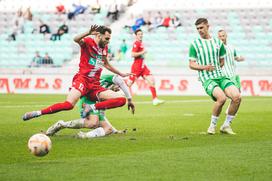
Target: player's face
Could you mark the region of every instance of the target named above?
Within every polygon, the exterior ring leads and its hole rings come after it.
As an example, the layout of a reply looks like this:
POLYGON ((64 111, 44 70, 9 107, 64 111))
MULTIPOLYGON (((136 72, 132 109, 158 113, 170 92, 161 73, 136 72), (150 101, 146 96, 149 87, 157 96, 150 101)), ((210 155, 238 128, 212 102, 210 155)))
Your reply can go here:
POLYGON ((224 31, 222 31, 218 33, 218 38, 223 41, 224 44, 226 44, 227 36, 226 32, 224 31))
POLYGON ((101 34, 100 36, 99 45, 100 48, 104 48, 108 43, 109 45, 110 38, 111 40, 111 34, 109 32, 105 32, 105 34, 101 34))
POLYGON ((136 36, 137 40, 142 41, 143 37, 143 33, 144 32, 141 31, 137 32, 136 36))
POLYGON ((209 25, 205 23, 200 23, 202 24, 196 25, 196 28, 199 34, 202 38, 207 38, 208 37, 208 33, 209 25))

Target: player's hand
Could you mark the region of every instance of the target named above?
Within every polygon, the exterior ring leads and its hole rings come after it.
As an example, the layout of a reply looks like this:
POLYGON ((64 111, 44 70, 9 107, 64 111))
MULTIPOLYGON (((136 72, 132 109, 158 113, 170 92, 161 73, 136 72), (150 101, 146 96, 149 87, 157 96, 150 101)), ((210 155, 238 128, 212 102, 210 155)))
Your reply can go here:
POLYGON ((135 111, 135 106, 130 99, 129 101, 128 99, 128 110, 132 110, 131 111, 133 115, 135 111))
POLYGON ((208 66, 207 64, 204 68, 204 70, 208 71, 212 71, 215 70, 215 66, 210 64, 208 66))
POLYGON ((244 61, 246 59, 244 57, 240 56, 239 59, 239 61, 244 61))
POLYGON ((135 74, 133 73, 120 73, 120 76, 123 77, 131 76, 135 76, 135 74))
POLYGON ((96 35, 98 33, 97 30, 100 26, 95 24, 96 25, 92 25, 89 31, 89 34, 92 35, 96 35))

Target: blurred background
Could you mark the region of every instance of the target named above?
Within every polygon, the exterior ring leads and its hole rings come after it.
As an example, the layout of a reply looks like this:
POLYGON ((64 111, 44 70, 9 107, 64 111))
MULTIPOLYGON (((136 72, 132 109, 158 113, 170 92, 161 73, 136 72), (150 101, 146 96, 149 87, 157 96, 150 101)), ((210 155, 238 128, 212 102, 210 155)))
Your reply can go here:
MULTIPOLYGON (((148 52, 145 61, 156 78, 156 86, 160 95, 205 95, 200 83, 197 78, 197 72, 189 69, 188 64, 188 50, 190 44, 198 35, 194 25, 195 20, 200 17, 208 18, 210 26, 210 31, 213 36, 217 36, 217 31, 224 28, 228 34, 228 43, 235 47, 239 55, 245 56, 245 62, 237 62, 237 73, 241 76, 242 90, 243 95, 272 95, 272 1, 266 0, 242 0, 238 2, 234 0, 196 0, 192 1, 176 0, 75 0, 49 0, 45 1, 37 0, 0 0, 0 93, 35 93, 58 94, 67 93, 73 76, 78 69, 79 57, 79 46, 73 42, 73 37, 78 34, 87 31, 92 24, 106 25, 111 27, 113 31, 110 47, 109 58, 112 64, 121 71, 128 72, 133 61, 131 57, 131 48, 135 37, 133 32, 140 27, 144 33, 144 44, 148 52)), ((142 95, 149 94, 148 86, 140 78, 131 90, 135 94, 142 95)))

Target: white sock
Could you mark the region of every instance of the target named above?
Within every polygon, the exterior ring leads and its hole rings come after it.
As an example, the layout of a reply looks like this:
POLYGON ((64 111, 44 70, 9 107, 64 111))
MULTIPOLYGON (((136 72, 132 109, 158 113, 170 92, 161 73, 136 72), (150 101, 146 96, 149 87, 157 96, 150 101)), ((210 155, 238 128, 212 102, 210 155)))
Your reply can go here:
POLYGON ((39 116, 42 115, 41 111, 36 111, 39 116))
POLYGON ((226 126, 230 126, 230 125, 232 121, 235 117, 236 116, 228 115, 227 114, 225 121, 223 125, 226 126))
POLYGON ((73 120, 65 122, 63 126, 66 128, 70 128, 75 129, 83 128, 84 126, 84 119, 75 119, 77 120, 73 120))
POLYGON ((86 137, 89 138, 100 137, 105 136, 105 132, 103 128, 102 127, 98 127, 100 128, 97 128, 93 130, 86 133, 86 137))
POLYGON ((212 115, 211 118, 210 126, 216 126, 217 124, 217 120, 218 122, 219 117, 212 115))

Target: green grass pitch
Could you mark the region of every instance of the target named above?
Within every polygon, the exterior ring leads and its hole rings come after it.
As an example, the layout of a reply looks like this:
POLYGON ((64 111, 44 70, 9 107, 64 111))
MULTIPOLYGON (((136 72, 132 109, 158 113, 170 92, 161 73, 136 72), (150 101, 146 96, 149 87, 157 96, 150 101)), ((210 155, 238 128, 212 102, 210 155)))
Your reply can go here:
MULTIPOLYGON (((40 158, 31 155, 27 148, 27 142, 30 136, 42 130, 46 130, 50 125, 60 119, 67 120, 75 119, 79 117, 77 109, 44 116, 25 122, 21 120, 22 113, 33 110, 37 110, 53 103, 63 101, 66 95, 5 95, 1 94, 0 99, 0 180, 11 181, 52 180, 56 181, 81 180, 130 180, 179 180, 257 180, 272 180, 272 97, 244 97, 240 110, 232 126, 237 135, 233 136, 218 133, 212 136, 205 134, 210 121, 212 102, 208 97, 190 97, 168 96, 160 97, 168 102, 156 108, 149 103, 150 97, 138 96, 134 98, 136 105, 136 114, 132 115, 125 107, 107 111, 107 116, 113 125, 118 129, 128 129, 128 133, 124 135, 115 135, 89 140, 81 140, 73 137, 80 130, 63 130, 57 135, 51 138, 53 145, 52 149, 47 156, 40 158)), ((219 120, 219 127, 225 119, 226 104, 219 120)))

